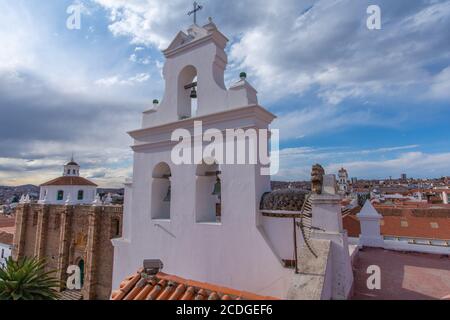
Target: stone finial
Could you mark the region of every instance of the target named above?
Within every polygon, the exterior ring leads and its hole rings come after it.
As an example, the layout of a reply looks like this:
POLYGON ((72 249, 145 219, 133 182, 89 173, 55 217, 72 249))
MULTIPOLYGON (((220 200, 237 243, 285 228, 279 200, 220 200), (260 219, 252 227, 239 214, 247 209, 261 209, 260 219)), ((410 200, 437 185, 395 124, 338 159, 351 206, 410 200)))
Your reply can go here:
POLYGON ((324 169, 323 168, 320 164, 316 164, 312 166, 311 179, 311 184, 312 182, 311 188, 312 192, 316 194, 322 194, 323 184, 323 177, 325 173, 324 169))
POLYGON ((104 201, 104 204, 109 205, 111 205, 113 200, 111 194, 112 193, 108 193, 107 196, 104 201))
POLYGON ((39 204, 47 204, 48 200, 47 198, 47 194, 45 194, 43 199, 39 201, 39 204))
POLYGON ((100 198, 99 194, 96 194, 95 199, 92 203, 93 206, 101 206, 103 204, 100 198))
POLYGON ((22 195, 19 201, 19 204, 24 204, 25 202, 25 195, 22 194, 22 195))
POLYGON ((361 246, 376 247, 383 247, 384 243, 383 238, 381 234, 380 227, 380 221, 382 217, 376 210, 373 206, 370 200, 367 200, 364 205, 361 211, 356 215, 360 221, 361 228, 361 232, 359 242, 361 246))
POLYGON ((27 194, 24 198, 24 202, 23 203, 27 204, 31 203, 31 199, 29 194, 27 194))

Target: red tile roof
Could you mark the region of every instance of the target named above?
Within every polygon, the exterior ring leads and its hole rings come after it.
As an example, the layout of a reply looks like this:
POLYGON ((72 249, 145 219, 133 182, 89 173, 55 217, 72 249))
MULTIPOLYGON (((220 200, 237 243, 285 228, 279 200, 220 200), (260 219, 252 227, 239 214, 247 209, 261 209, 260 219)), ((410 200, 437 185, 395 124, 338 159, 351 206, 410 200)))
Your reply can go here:
POLYGON ((8 227, 12 227, 15 226, 15 217, 11 216, 6 216, 0 215, 0 228, 8 227))
POLYGON ((135 274, 125 279, 121 284, 119 290, 113 291, 111 299, 114 300, 276 300, 276 298, 256 295, 256 294, 231 289, 206 283, 188 280, 175 276, 166 274, 161 272, 154 276, 148 276, 140 270, 135 274))
POLYGON ((97 186, 96 184, 82 177, 74 176, 63 176, 47 182, 41 185, 42 186, 58 186, 62 185, 67 186, 65 185, 78 186, 97 186))
POLYGON ((13 240, 14 236, 13 234, 4 232, 0 232, 0 243, 3 244, 11 245, 13 244, 13 240))
MULTIPOLYGON (((421 238, 446 240, 450 240, 450 211, 446 208, 435 208, 431 207, 425 208, 421 208, 405 206, 375 206, 376 210, 383 216, 381 228, 381 234, 387 236, 421 238), (406 221, 408 226, 402 226, 402 221, 406 221)), ((343 224, 350 237, 358 237, 361 231, 358 217, 354 215, 348 215, 343 217, 343 224)))

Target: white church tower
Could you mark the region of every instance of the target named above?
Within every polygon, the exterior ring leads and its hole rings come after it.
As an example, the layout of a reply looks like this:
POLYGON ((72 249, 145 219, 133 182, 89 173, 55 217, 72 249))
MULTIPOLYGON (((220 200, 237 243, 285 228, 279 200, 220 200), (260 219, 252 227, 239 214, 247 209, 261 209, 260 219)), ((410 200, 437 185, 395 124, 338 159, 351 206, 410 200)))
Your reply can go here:
MULTIPOLYGON (((186 32, 180 31, 164 53, 166 59, 163 71, 165 82, 165 92, 161 103, 154 101, 154 106, 143 113, 142 128, 128 133, 134 140, 134 164, 132 181, 126 182, 125 193, 123 238, 112 240, 115 248, 113 283, 113 288, 117 288, 123 279, 136 271, 145 259, 160 259, 164 265, 164 272, 182 277, 252 292, 257 294, 286 297, 292 270, 285 267, 281 258, 271 244, 263 228, 263 218, 259 210, 259 204, 263 194, 270 190, 270 176, 261 174, 262 164, 207 164, 195 161, 191 164, 175 165, 170 154, 177 142, 171 141, 172 133, 179 128, 197 138, 193 123, 201 120, 204 132, 213 128, 223 133, 228 129, 253 129, 257 132, 267 129, 275 116, 259 105, 256 91, 247 81, 245 72, 235 76, 238 80, 227 89, 224 83, 224 73, 227 63, 225 48, 228 41, 211 20, 204 26, 192 25, 186 32)), ((282 229, 274 230, 288 242, 292 240, 292 221, 288 220, 289 233, 282 229)), ((293 254, 293 246, 288 252, 289 259, 293 254)), ((251 136, 248 144, 256 144, 251 136)))
POLYGON ((345 194, 350 191, 349 190, 348 177, 348 173, 346 169, 345 168, 341 168, 338 173, 338 190, 340 194, 345 194))

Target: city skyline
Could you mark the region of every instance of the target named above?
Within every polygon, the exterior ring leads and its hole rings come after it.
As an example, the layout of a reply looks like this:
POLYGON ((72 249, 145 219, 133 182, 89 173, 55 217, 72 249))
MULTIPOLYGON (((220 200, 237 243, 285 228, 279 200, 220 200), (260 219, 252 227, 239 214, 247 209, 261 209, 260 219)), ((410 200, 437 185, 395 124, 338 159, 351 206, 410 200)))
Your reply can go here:
MULTIPOLYGON (((382 30, 368 30, 366 26, 368 1, 355 2, 349 1, 285 1, 282 7, 272 2, 248 1, 222 3, 203 0, 204 9, 197 15, 198 23, 206 23, 209 15, 230 39, 227 49, 229 63, 225 78, 227 86, 238 78, 241 71, 247 71, 249 81, 259 91, 260 103, 278 116, 272 127, 280 129, 280 173, 272 180, 308 180, 312 163, 322 163, 328 172, 337 173, 340 167, 346 167, 350 177, 386 179, 406 173, 408 177, 433 178, 450 175, 450 146, 448 142, 450 111, 450 43, 445 31, 450 28, 450 1, 378 1, 382 15, 382 30)), ((104 0, 66 1, 39 3, 21 0, 13 3, 1 2, 0 39, 5 48, 0 55, 0 185, 40 184, 59 174, 60 167, 74 153, 82 168, 82 175, 94 180, 101 186, 118 187, 131 173, 132 153, 129 147, 132 143, 126 132, 139 127, 139 112, 149 108, 153 99, 162 99, 164 84, 161 76, 163 60, 161 52, 180 29, 186 29, 193 21, 186 13, 192 8, 186 0, 160 4, 155 1, 116 1, 104 0), (73 4, 82 6, 80 30, 66 28, 68 7, 73 4)))

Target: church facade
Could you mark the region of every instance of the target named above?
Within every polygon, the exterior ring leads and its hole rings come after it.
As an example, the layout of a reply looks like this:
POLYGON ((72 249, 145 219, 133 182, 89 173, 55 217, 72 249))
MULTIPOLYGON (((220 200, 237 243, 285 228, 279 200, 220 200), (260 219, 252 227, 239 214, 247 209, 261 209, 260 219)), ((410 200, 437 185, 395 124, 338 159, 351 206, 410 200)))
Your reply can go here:
POLYGON ((113 250, 111 239, 121 237, 122 219, 122 206, 50 205, 23 203, 16 208, 16 231, 13 242, 12 255, 15 260, 25 257, 35 257, 46 260, 48 270, 57 270, 56 277, 61 283, 61 291, 65 290, 65 286, 68 275, 67 268, 72 265, 80 267, 82 288, 79 292, 84 300, 98 299, 103 300, 109 298, 111 292, 112 276, 113 250))
POLYGON ((110 239, 120 237, 122 233, 122 222, 123 206, 103 204, 96 194, 96 184, 79 176, 80 166, 72 160, 63 167, 64 175, 41 185, 40 200, 36 203, 32 203, 28 197, 22 199, 16 210, 16 231, 14 237, 12 249, 12 257, 16 260, 26 257, 35 257, 45 260, 47 271, 56 271, 56 277, 61 283, 60 291, 65 292, 68 275, 68 266, 79 266, 81 288, 68 295, 88 300, 95 299, 105 300, 110 298, 112 279, 113 247, 110 239))

